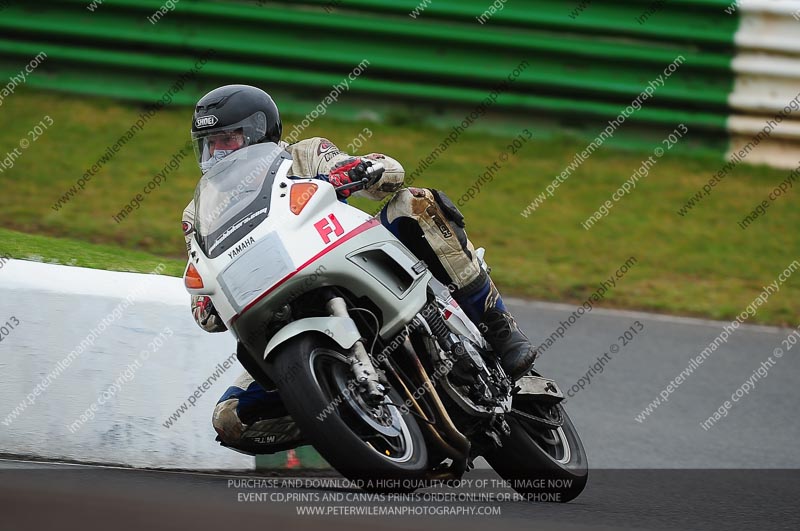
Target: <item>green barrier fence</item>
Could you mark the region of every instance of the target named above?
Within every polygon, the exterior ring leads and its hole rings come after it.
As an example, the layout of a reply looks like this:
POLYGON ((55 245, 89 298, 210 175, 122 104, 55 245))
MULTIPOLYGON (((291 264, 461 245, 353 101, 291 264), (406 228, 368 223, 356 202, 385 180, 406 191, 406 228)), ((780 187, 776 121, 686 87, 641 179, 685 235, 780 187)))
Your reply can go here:
POLYGON ((49 57, 29 79, 30 86, 151 102, 157 100, 210 48, 214 57, 170 100, 188 105, 215 85, 233 82, 255 83, 272 92, 285 112, 306 114, 361 64, 363 72, 331 108, 334 114, 351 114, 365 108, 429 118, 451 108, 474 109, 494 91, 500 93, 492 103, 492 115, 518 118, 548 116, 566 123, 611 120, 678 56, 685 58, 681 66, 630 121, 666 129, 681 121, 692 128, 723 135, 729 110, 727 102, 733 79, 730 65, 737 18, 720 14, 727 2, 706 0, 669 2, 642 23, 641 18, 654 2, 617 1, 611 6, 593 2, 509 1, 482 24, 477 19, 494 3, 483 0, 434 0, 415 19, 408 15, 421 4, 413 1, 309 0, 294 2, 221 2, 205 0, 182 0, 151 24, 155 13, 166 4, 160 0, 106 0, 94 6, 89 0, 41 0, 34 3, 10 1, 0 17, 0 75, 12 76, 33 56, 44 50, 49 57), (574 9, 578 4, 589 4, 576 17, 574 9))

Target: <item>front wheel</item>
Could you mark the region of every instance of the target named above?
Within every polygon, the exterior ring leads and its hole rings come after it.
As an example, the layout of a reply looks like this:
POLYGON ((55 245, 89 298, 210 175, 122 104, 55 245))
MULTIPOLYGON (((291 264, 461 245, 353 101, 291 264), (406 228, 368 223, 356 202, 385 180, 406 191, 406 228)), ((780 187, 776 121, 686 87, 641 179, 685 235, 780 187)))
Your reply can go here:
POLYGON ((336 470, 349 479, 362 481, 364 486, 371 490, 384 490, 379 485, 387 485, 386 490, 405 490, 426 472, 428 461, 427 449, 420 428, 411 413, 402 414, 398 407, 404 402, 395 390, 391 390, 380 404, 373 407, 364 401, 353 379, 348 356, 342 352, 339 346, 316 334, 303 334, 284 343, 270 357, 271 377, 277 384, 284 404, 304 435, 316 449, 336 470), (369 480, 387 480, 391 481, 369 484, 369 480))
POLYGON ((507 415, 511 431, 510 435, 501 438, 503 446, 486 455, 486 459, 496 472, 528 501, 568 502, 578 496, 587 484, 588 466, 585 450, 574 426, 561 405, 543 406, 534 400, 523 396, 514 398, 513 407, 524 415, 507 415), (561 426, 555 429, 544 427, 534 419, 551 419, 560 417, 563 421, 561 426))

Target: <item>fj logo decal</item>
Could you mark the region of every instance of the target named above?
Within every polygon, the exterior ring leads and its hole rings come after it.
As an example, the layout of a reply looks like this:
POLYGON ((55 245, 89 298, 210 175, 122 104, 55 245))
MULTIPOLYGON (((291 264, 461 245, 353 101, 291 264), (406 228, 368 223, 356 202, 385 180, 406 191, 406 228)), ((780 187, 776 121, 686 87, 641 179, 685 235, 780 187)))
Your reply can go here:
POLYGON ((332 240, 329 236, 332 232, 336 238, 344 234, 344 231, 334 214, 329 214, 327 218, 324 218, 315 223, 314 226, 326 245, 332 240), (333 226, 330 226, 332 222, 333 226))

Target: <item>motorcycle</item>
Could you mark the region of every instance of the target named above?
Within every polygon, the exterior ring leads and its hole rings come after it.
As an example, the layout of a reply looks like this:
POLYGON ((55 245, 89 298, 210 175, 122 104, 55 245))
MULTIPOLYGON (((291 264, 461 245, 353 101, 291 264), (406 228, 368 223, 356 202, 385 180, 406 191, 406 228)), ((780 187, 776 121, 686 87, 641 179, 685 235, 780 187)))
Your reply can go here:
MULTIPOLYGON (((208 296, 238 342, 238 360, 265 389, 276 390, 306 440, 343 476, 370 490, 411 490, 434 481, 458 481, 480 455, 520 494, 532 500, 546 492, 552 501, 568 501, 579 495, 587 482, 587 459, 581 440, 561 403, 563 395, 556 383, 534 372, 515 382, 505 374, 489 344, 451 296, 448 287, 437 281, 422 262, 375 218, 337 199, 337 190, 362 188, 383 172, 382 164, 372 164, 363 179, 337 188, 322 180, 290 177, 291 156, 274 143, 246 147, 221 160, 201 178, 195 193, 196 216, 184 278, 189 293, 208 296), (396 482, 365 483, 382 479, 396 482)), ((481 266, 489 271, 479 250, 481 266)))

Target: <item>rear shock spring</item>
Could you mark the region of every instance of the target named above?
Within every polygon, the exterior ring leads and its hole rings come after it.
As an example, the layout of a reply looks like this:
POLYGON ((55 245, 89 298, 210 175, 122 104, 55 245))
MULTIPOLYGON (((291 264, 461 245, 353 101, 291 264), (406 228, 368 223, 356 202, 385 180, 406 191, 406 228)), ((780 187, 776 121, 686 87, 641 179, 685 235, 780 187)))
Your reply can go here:
POLYGON ((429 325, 431 330, 444 350, 452 352, 456 344, 452 339, 448 328, 434 300, 431 304, 433 310, 427 313, 425 318, 429 325))

